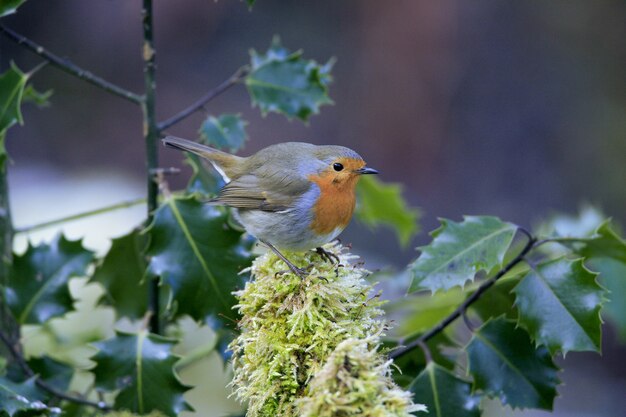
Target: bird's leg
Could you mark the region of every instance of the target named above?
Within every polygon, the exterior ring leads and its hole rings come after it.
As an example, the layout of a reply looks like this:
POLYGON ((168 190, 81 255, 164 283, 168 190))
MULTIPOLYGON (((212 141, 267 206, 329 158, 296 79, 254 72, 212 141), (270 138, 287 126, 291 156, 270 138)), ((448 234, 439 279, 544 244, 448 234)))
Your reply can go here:
POLYGON ((304 269, 299 268, 292 263, 276 248, 265 240, 259 240, 264 244, 270 248, 283 262, 285 262, 291 271, 302 279, 304 279, 308 276, 308 272, 304 269))
POLYGON ((332 264, 341 262, 339 256, 333 253, 326 250, 322 247, 319 247, 315 249, 316 253, 319 254, 322 259, 331 263, 332 264))

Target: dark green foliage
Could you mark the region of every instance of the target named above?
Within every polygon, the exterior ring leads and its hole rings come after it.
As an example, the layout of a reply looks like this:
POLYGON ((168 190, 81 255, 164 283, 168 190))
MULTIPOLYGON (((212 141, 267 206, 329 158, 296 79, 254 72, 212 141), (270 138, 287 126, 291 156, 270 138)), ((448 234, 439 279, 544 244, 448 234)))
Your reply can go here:
POLYGON ((409 268, 413 278, 409 292, 424 288, 429 289, 434 292, 440 289, 446 290, 456 286, 462 286, 468 281, 473 280, 475 274, 482 270, 488 271, 501 264, 517 228, 514 224, 500 221, 497 217, 481 216, 466 216, 461 223, 442 219, 440 228, 432 232, 433 240, 431 244, 420 248, 422 253, 418 258, 409 268))
POLYGON ((471 387, 469 383, 459 378, 451 372, 433 362, 431 362, 415 379, 408 388, 415 394, 415 398, 424 403, 427 407, 430 415, 437 417, 446 417, 450 416, 459 417, 479 417, 480 413, 478 408, 479 398, 471 393, 471 387))
POLYGON ((177 315, 188 314, 198 320, 203 320, 210 315, 216 315, 220 317, 237 317, 232 307, 235 302, 232 291, 243 285, 245 277, 239 274, 241 270, 250 265, 251 257, 249 250, 251 242, 243 239, 241 232, 232 229, 226 224, 228 215, 225 209, 205 204, 194 197, 179 198, 169 197, 156 212, 154 222, 147 231, 150 241, 147 254, 151 257, 148 269, 149 273, 159 277, 171 288, 177 315))
POLYGON ((234 153, 243 147, 248 138, 245 128, 247 123, 238 115, 234 114, 224 114, 217 117, 209 116, 203 123, 199 131, 203 141, 209 145, 220 149, 224 149, 234 153))
POLYGON ((182 396, 189 388, 180 383, 173 369, 178 358, 170 353, 174 341, 156 335, 148 334, 145 330, 135 334, 117 332, 116 337, 95 344, 99 351, 93 358, 97 365, 92 371, 95 375, 95 385, 98 390, 109 392, 119 390, 115 400, 115 408, 128 410, 141 414, 149 413, 153 410, 158 410, 171 417, 176 417, 180 412, 191 409, 182 396))
MULTIPOLYGON (((26 83, 28 80, 28 75, 24 73, 16 67, 13 63, 10 68, 0 76, 0 132, 4 132, 15 123, 24 123, 20 109, 26 83)), ((0 13, 2 13, 1 8, 0 13)))
POLYGON ((596 283, 596 275, 585 268, 581 259, 574 260, 560 258, 540 264, 528 273, 515 288, 516 299, 515 303, 519 311, 519 322, 530 334, 537 344, 546 346, 552 354, 559 351, 564 354, 571 350, 580 351, 590 350, 599 352, 601 340, 601 320, 599 314, 603 300, 604 290, 596 283))
POLYGON ((10 417, 17 416, 36 415, 42 412, 46 412, 49 408, 42 402, 46 399, 44 394, 36 387, 34 378, 18 383, 11 381, 4 377, 0 377, 0 417, 10 417))
POLYGON ((135 319, 143 317, 147 310, 147 288, 145 274, 147 263, 143 254, 146 244, 146 236, 135 230, 126 235, 113 240, 111 247, 106 255, 97 266, 91 280, 99 283, 106 289, 101 301, 104 303, 115 307, 116 311, 119 315, 135 319))
POLYGON ((503 404, 507 404, 514 408, 537 408, 551 410, 556 393, 556 387, 559 383, 557 376, 558 368, 552 361, 550 354, 545 347, 535 348, 526 332, 516 327, 515 323, 501 317, 489 321, 474 333, 472 339, 466 349, 468 354, 469 372, 474 376, 474 389, 482 392, 490 396, 499 397, 503 404))
POLYGON ((289 118, 297 117, 305 122, 311 115, 319 113, 319 106, 333 103, 328 95, 327 87, 331 79, 330 72, 333 64, 332 60, 322 66, 311 60, 303 60, 301 51, 291 52, 282 46, 278 37, 275 37, 268 51, 264 54, 260 54, 253 50, 251 54, 251 71, 244 81, 247 87, 254 105, 258 106, 264 115, 270 112, 277 112, 285 115, 289 118))
POLYGON ((87 267, 93 259, 93 253, 82 246, 81 241, 70 241, 60 234, 49 244, 42 244, 35 247, 31 245, 23 255, 15 255, 12 266, 9 271, 9 285, 5 290, 6 300, 18 322, 22 324, 41 324, 54 317, 60 316, 71 310, 73 301, 70 295, 68 284, 69 278, 86 275, 87 267))

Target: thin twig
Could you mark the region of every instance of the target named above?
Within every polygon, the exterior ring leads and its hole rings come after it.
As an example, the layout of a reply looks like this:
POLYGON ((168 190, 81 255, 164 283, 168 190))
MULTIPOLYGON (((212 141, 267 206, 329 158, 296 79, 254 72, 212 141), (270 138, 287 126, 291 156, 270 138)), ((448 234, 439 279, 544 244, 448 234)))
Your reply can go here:
POLYGON ((56 219, 16 229, 14 233, 26 233, 73 221, 101 214, 120 209, 127 208, 146 203, 146 198, 141 198, 135 199, 118 203, 92 210, 87 211, 56 219))
POLYGON ((393 351, 389 355, 391 359, 396 359, 408 353, 412 350, 429 340, 441 332, 449 325, 464 313, 467 308, 476 301, 492 286, 503 276, 519 263, 524 260, 525 256, 535 247, 536 239, 532 235, 528 234, 529 240, 519 254, 514 258, 493 277, 486 281, 460 305, 449 315, 434 327, 409 344, 400 349, 393 351))
POLYGON ((24 358, 17 349, 5 335, 0 331, 0 338, 7 348, 9 352, 18 364, 24 373, 29 377, 36 377, 35 382, 37 386, 53 395, 54 396, 60 399, 96 408, 105 411, 111 410, 111 408, 102 402, 94 402, 89 400, 64 393, 49 385, 38 376, 30 367, 24 358))
POLYGON ((201 109, 210 101, 243 79, 247 75, 248 71, 246 66, 240 68, 227 79, 220 84, 209 91, 199 99, 188 107, 171 117, 159 123, 158 126, 159 131, 162 131, 182 121, 197 111, 201 109))
POLYGON ((41 57, 53 65, 62 70, 96 86, 108 92, 123 98, 136 104, 143 104, 143 97, 120 87, 95 75, 90 72, 79 67, 67 59, 62 58, 50 52, 40 45, 4 26, 0 24, 0 33, 2 33, 14 42, 25 47, 41 57))

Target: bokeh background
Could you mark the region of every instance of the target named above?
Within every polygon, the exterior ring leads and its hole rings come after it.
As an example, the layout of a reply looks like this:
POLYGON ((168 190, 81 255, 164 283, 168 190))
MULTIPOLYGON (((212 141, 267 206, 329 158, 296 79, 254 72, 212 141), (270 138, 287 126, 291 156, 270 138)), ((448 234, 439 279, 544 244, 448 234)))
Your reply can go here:
MULTIPOLYGON (((433 230, 439 216, 458 220, 462 214, 492 214, 528 227, 557 212, 576 213, 583 202, 595 203, 620 223, 626 219, 626 3, 622 1, 432 1, 320 0, 313 2, 259 0, 251 12, 240 0, 156 1, 157 113, 160 119, 172 116, 248 61, 248 49, 265 50, 276 33, 290 49, 304 48, 306 56, 325 61, 332 56, 338 58, 330 93, 336 104, 312 118, 309 126, 274 114, 264 118, 252 107, 243 85, 233 88, 206 106, 209 114, 241 113, 248 122, 249 140, 244 155, 276 142, 302 140, 320 144, 341 144, 355 149, 380 171, 382 180, 404 183, 407 200, 423 209, 422 229, 433 230)), ((10 176, 14 217, 18 227, 144 195, 144 150, 140 109, 48 66, 37 74, 33 83, 39 90, 53 88, 52 107, 43 110, 24 106, 25 126, 10 130, 7 147, 13 161, 10 176)), ((133 91, 142 92, 140 0, 30 0, 3 23, 86 68, 133 91)), ((626 407, 626 351, 609 325, 605 327, 604 356, 570 353, 563 362, 565 369, 554 416, 620 416, 626 407)), ((413 247, 429 240, 424 232, 407 249, 399 246, 391 232, 377 229, 376 234, 354 223, 342 237, 376 264, 403 267, 417 256, 413 247)), ((65 228, 72 237, 85 236, 91 247, 105 249, 109 237, 120 235, 142 219, 144 208, 138 208, 75 223, 65 228)), ((0 65, 4 71, 13 59, 23 70, 36 66, 38 57, 0 37, 0 65)), ((201 112, 169 130, 173 134, 194 139, 205 114, 201 112)), ((161 165, 181 167, 181 154, 161 149, 161 165)), ((494 406, 493 415, 545 416, 545 412, 514 412, 494 406)), ((191 172, 184 166, 182 174, 170 180, 173 188, 182 187, 191 172)), ((36 242, 53 232, 27 236, 36 242)))

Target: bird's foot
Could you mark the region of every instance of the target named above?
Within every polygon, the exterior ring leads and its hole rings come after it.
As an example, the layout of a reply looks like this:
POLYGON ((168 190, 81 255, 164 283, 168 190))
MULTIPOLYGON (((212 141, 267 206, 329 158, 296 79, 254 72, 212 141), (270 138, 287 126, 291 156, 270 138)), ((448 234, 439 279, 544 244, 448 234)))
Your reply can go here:
POLYGON ((340 260, 339 256, 334 253, 330 252, 326 250, 322 247, 319 247, 315 249, 316 252, 323 260, 328 262, 332 264, 337 264, 341 261, 340 260))
POLYGON ((308 277, 313 266, 313 264, 309 264, 306 268, 300 268, 296 266, 292 263, 290 262, 286 262, 289 269, 277 272, 275 276, 283 275, 287 273, 291 272, 298 276, 299 278, 304 279, 308 277))

